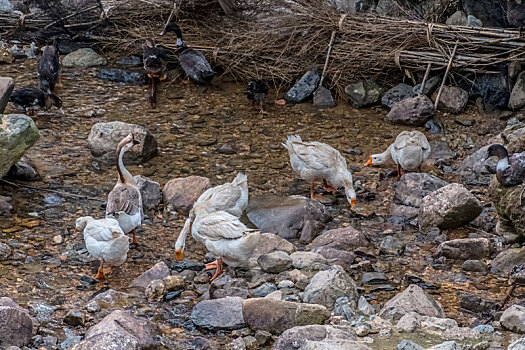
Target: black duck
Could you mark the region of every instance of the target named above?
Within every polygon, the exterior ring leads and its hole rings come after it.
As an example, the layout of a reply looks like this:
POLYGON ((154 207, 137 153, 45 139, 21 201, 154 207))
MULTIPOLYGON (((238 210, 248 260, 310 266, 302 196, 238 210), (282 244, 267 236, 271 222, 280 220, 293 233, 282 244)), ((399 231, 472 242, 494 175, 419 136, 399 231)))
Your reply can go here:
POLYGON ((13 92, 10 97, 10 100, 16 108, 25 112, 32 116, 35 111, 41 110, 45 111, 53 107, 61 109, 62 105, 61 99, 54 94, 43 91, 38 88, 30 86, 18 89, 13 92))
POLYGON ((38 69, 38 76, 40 89, 49 93, 51 93, 57 83, 60 83, 61 64, 60 62, 58 44, 56 39, 54 39, 51 45, 47 45, 45 49, 39 62, 38 69))
POLYGON ((150 84, 150 101, 152 108, 156 108, 156 90, 158 82, 166 79, 167 59, 167 53, 165 49, 156 45, 154 39, 146 39, 146 44, 143 56, 143 62, 145 71, 149 78, 150 84))

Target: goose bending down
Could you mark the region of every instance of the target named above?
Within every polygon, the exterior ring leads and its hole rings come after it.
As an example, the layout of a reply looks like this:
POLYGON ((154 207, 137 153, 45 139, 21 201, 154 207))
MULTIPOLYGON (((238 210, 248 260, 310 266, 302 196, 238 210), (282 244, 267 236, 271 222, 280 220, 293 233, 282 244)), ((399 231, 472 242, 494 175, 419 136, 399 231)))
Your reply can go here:
POLYGON ((60 84, 61 63, 60 63, 58 43, 54 38, 52 44, 46 46, 39 62, 38 69, 38 76, 40 87, 40 89, 48 93, 51 93, 55 87, 55 85, 60 84))
POLYGON ((106 211, 106 218, 113 218, 117 220, 123 231, 127 234, 131 232, 133 237, 132 244, 138 245, 136 237, 136 229, 141 225, 143 212, 142 205, 142 199, 140 191, 131 173, 124 167, 123 160, 124 153, 140 142, 134 140, 134 134, 130 133, 118 144, 116 152, 116 163, 118 175, 117 183, 108 196, 106 211))
POLYGON ((153 109, 156 107, 156 93, 158 82, 166 79, 167 75, 166 71, 167 67, 167 53, 165 49, 156 45, 154 40, 150 38, 146 39, 146 44, 143 56, 143 60, 144 68, 149 78, 150 84, 150 103, 153 109))
POLYGON ((15 90, 11 95, 9 99, 16 108, 25 112, 31 115, 40 110, 45 111, 53 107, 59 108, 62 113, 62 100, 54 94, 43 91, 41 89, 30 86, 29 87, 25 87, 15 90))
POLYGON ((169 32, 174 32, 177 37, 178 58, 181 66, 188 77, 199 83, 206 83, 212 80, 217 73, 213 70, 203 54, 199 51, 185 45, 183 41, 181 29, 180 28, 176 21, 171 21, 165 28, 160 35, 162 36, 169 32))
POLYGON ((239 266, 244 264, 252 255, 260 240, 260 231, 248 228, 240 221, 238 217, 224 211, 219 211, 211 213, 196 208, 196 217, 191 229, 193 237, 198 241, 203 243, 210 252, 219 259, 206 265, 206 269, 217 269, 214 275, 211 279, 212 281, 223 273, 223 263, 233 266, 239 266))
POLYGON ((334 148, 326 144, 318 142, 303 142, 300 136, 296 135, 288 136, 287 141, 283 145, 288 151, 291 165, 294 171, 299 174, 301 178, 311 183, 310 190, 310 196, 314 200, 314 180, 323 180, 323 188, 329 192, 337 191, 337 187, 344 187, 347 200, 353 208, 356 202, 356 194, 353 186, 352 175, 348 169, 345 158, 334 148))
POLYGON ((365 165, 380 165, 385 163, 391 158, 397 166, 398 180, 401 176, 401 169, 408 171, 418 171, 421 165, 429 156, 431 152, 430 144, 424 134, 418 131, 402 131, 396 138, 394 142, 389 146, 385 152, 371 155, 365 165))
POLYGON ((507 150, 502 144, 493 144, 488 148, 486 160, 487 159, 494 156, 498 157, 498 162, 496 168, 496 177, 498 182, 503 186, 514 186, 522 184, 525 179, 525 152, 513 154, 510 158, 507 150))
MULTIPOLYGON (((246 174, 239 173, 232 181, 224 184, 213 187, 205 191, 198 199, 191 210, 183 228, 180 233, 175 245, 175 251, 177 260, 182 260, 185 247, 186 236, 192 231, 192 224, 195 220, 197 211, 203 214, 208 214, 219 211, 224 211, 236 217, 241 216, 248 203, 248 183, 246 174)), ((194 234, 191 235, 197 240, 194 234)))
POLYGON ((97 220, 90 216, 77 218, 75 226, 75 232, 83 232, 83 234, 87 250, 92 256, 100 260, 100 264, 95 279, 103 279, 106 277, 103 268, 105 263, 111 266, 120 266, 126 261, 129 248, 129 239, 124 233, 119 224, 115 219, 109 218, 97 220))

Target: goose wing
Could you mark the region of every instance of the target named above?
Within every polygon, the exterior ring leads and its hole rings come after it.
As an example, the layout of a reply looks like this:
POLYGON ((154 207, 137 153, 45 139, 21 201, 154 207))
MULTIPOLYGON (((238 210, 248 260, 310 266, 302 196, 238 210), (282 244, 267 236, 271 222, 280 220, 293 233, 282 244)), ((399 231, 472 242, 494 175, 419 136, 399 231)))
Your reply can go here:
POLYGON ((192 231, 195 230, 200 235, 210 240, 231 239, 237 239, 243 237, 245 233, 258 230, 248 229, 244 224, 240 222, 238 218, 224 211, 220 211, 205 216, 196 220, 193 225, 192 231))
POLYGON ((142 207, 142 201, 139 190, 132 186, 123 184, 119 184, 111 191, 108 197, 108 201, 106 210, 106 214, 114 214, 119 212, 123 212, 129 215, 133 215, 138 213, 142 207))

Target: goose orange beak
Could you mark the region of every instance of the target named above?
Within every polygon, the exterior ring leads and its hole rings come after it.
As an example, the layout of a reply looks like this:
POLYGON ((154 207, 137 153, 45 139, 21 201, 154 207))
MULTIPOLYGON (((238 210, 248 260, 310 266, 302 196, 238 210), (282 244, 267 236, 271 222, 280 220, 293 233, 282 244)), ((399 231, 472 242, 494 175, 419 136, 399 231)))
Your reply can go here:
POLYGON ((78 228, 76 227, 75 226, 75 231, 73 232, 77 233, 80 232, 78 228))
POLYGON ((365 164, 365 166, 369 166, 372 165, 372 157, 371 155, 369 159, 365 164))
POLYGON ((176 249, 175 252, 176 257, 177 261, 181 261, 183 258, 183 254, 181 250, 180 249, 176 249))
POLYGON ((356 198, 352 198, 350 202, 351 207, 354 207, 356 203, 356 198))

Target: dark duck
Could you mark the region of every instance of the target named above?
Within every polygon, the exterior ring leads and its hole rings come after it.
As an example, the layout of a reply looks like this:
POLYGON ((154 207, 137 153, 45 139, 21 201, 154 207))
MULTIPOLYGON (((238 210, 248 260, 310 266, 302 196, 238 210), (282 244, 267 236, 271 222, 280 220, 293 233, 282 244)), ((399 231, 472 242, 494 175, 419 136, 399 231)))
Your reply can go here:
POLYGON ((182 33, 179 25, 174 21, 170 21, 160 35, 162 36, 169 32, 174 32, 177 37, 178 58, 181 66, 188 77, 194 81, 200 83, 206 83, 212 80, 216 73, 211 67, 209 63, 201 52, 197 50, 187 46, 183 42, 182 33))
POLYGON ((167 53, 165 48, 156 45, 154 39, 146 39, 146 44, 143 56, 143 62, 145 70, 150 82, 150 103, 152 108, 156 108, 156 91, 158 82, 165 80, 167 77, 166 70, 167 72, 167 53))
POLYGON ((519 29, 519 36, 521 37, 522 30, 525 28, 525 3, 523 3, 523 0, 509 0, 507 3, 507 18, 510 24, 515 27, 519 29))
POLYGON ((251 80, 248 85, 246 89, 245 94, 247 96, 248 100, 252 101, 252 105, 258 104, 260 108, 260 113, 264 114, 265 113, 264 109, 264 105, 269 88, 268 84, 262 80, 251 80))
POLYGON ((513 154, 510 158, 507 150, 502 144, 493 144, 488 148, 487 159, 494 156, 498 157, 498 161, 496 169, 496 177, 498 182, 503 186, 514 186, 522 184, 525 178, 525 152, 513 154))
POLYGON ((41 89, 34 87, 26 87, 15 90, 10 97, 10 101, 16 108, 25 112, 31 115, 40 110, 45 111, 53 107, 61 109, 62 105, 62 100, 55 95, 41 90, 41 89))
POLYGON ((55 87, 55 85, 60 84, 61 65, 59 57, 59 51, 58 44, 55 38, 51 44, 46 46, 43 53, 38 65, 38 76, 40 89, 47 92, 47 93, 51 93, 55 87))

